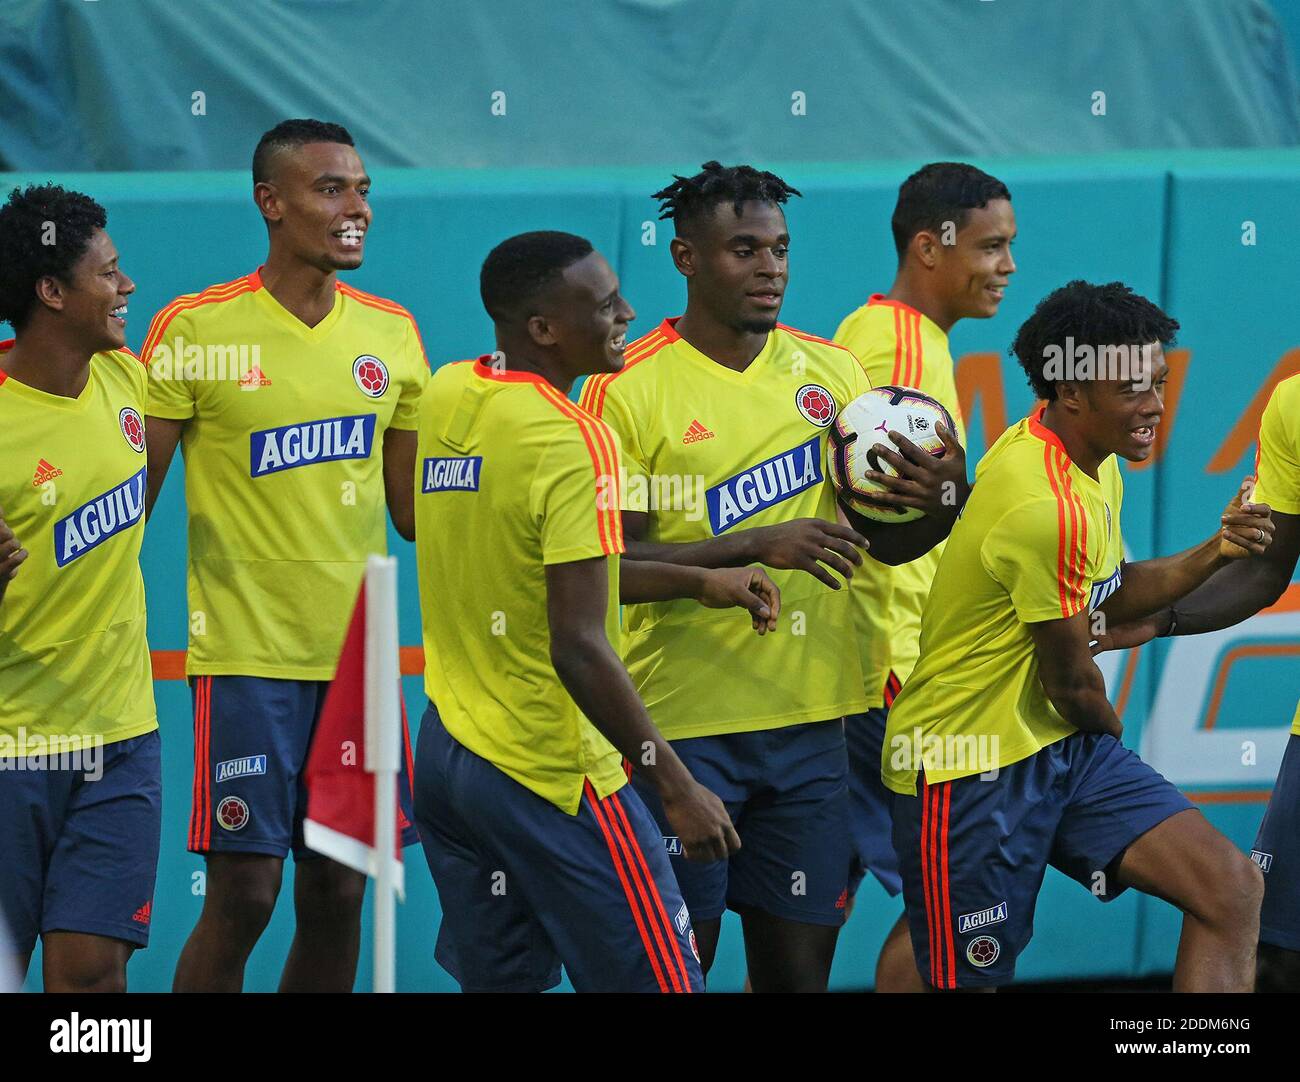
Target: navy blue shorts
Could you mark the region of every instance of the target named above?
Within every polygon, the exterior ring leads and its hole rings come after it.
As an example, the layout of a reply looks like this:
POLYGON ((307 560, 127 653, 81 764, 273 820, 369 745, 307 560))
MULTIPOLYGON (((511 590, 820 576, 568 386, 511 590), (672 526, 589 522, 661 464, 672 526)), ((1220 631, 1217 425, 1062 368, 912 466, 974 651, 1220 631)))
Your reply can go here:
POLYGON ((85 759, 58 769, 13 769, 20 762, 32 767, 33 760, 5 759, 0 779, 0 909, 18 954, 30 954, 40 934, 62 931, 113 937, 144 948, 148 942, 159 849, 161 821, 161 744, 158 730, 98 748, 99 762, 85 759))
POLYGON ((1115 865, 1131 843, 1166 819, 1193 806, 1172 784, 1108 734, 1076 733, 986 777, 975 775, 931 786, 918 781, 918 796, 895 795, 893 810, 894 843, 900 859, 909 924, 918 969, 932 986, 945 989, 1004 984, 1013 979, 1016 958, 1031 939, 1035 903, 1048 864, 1080 883, 1102 901, 1110 901, 1126 889, 1117 881, 1115 865))
POLYGON ((662 829, 663 841, 690 912, 698 920, 718 919, 726 909, 741 910, 751 907, 790 921, 839 927, 844 921, 852 843, 849 832, 848 766, 842 718, 751 732, 674 740, 673 748, 696 781, 713 791, 724 803, 743 845, 728 861, 701 863, 686 861, 653 787, 633 773, 632 782, 662 829))
POLYGON ((1261 915, 1260 940, 1293 951, 1300 951, 1300 735, 1292 734, 1289 738, 1277 780, 1250 856, 1264 871, 1265 892, 1261 915))
MULTIPOLYGON (((260 853, 284 858, 292 848, 295 860, 319 857, 303 843, 303 824, 307 808, 307 792, 303 776, 310 744, 330 682, 235 676, 201 676, 193 678, 195 766, 188 850, 202 853, 225 852, 260 853)), ((419 841, 413 822, 410 747, 403 704, 403 753, 398 785, 403 846, 419 841)))
POLYGON ((588 782, 576 816, 565 813, 453 739, 431 703, 421 723, 416 756, 416 818, 443 912, 435 958, 467 992, 538 992, 558 984, 562 963, 576 991, 649 992, 703 991, 690 917, 663 850, 657 826, 628 785, 600 800, 588 782))
POLYGON ((897 856, 893 848, 891 807, 894 794, 884 786, 881 777, 882 749, 889 710, 882 707, 845 717, 845 731, 849 765, 850 821, 853 849, 848 888, 850 897, 854 897, 868 871, 874 876, 891 897, 902 892, 902 880, 897 856))

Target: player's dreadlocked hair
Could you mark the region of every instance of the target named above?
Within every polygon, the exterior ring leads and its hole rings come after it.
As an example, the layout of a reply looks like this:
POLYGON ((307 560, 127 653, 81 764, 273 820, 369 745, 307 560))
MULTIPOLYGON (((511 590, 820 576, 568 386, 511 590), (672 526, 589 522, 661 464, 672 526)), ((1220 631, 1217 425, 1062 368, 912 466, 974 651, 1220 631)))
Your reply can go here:
POLYGON ((314 143, 326 142, 355 146, 354 141, 347 129, 340 125, 311 119, 289 119, 281 122, 261 136, 253 154, 252 169, 254 184, 270 181, 271 164, 276 155, 283 151, 314 143))
POLYGON ((752 201, 783 205, 791 195, 801 196, 800 192, 771 172, 758 170, 748 165, 724 167, 716 160, 703 163, 701 172, 691 177, 674 176, 674 182, 651 196, 660 201, 660 219, 672 218, 677 234, 683 233, 683 227, 711 212, 718 203, 730 201, 738 218, 742 212, 743 202, 752 201))
POLYGON ((494 321, 503 322, 517 320, 533 313, 526 310, 530 302, 544 286, 562 273, 564 269, 591 253, 594 247, 583 237, 560 231, 535 231, 516 235, 498 244, 486 257, 480 272, 480 293, 485 308, 494 321))
POLYGON ((912 238, 922 231, 939 231, 945 222, 952 221, 958 230, 964 226, 969 210, 986 206, 989 201, 999 199, 1011 200, 1009 190, 1001 181, 969 164, 949 162, 937 162, 926 165, 911 175, 900 185, 898 197, 891 221, 891 227, 898 256, 901 261, 912 238))
POLYGON ((20 333, 38 303, 35 293, 36 283, 43 277, 52 276, 68 282, 73 267, 85 252, 95 231, 106 227, 107 216, 103 207, 86 195, 51 184, 13 190, 0 212, 0 320, 8 322, 20 333))
POLYGON ((1049 346, 1065 352, 1067 336, 1078 346, 1088 345, 1096 349, 1105 346, 1140 346, 1155 342, 1167 347, 1173 343, 1180 325, 1156 305, 1119 281, 1098 285, 1075 279, 1046 296, 1019 330, 1009 352, 1015 356, 1026 373, 1031 387, 1038 397, 1050 401, 1057 398, 1055 383, 1046 378, 1044 372, 1049 346))

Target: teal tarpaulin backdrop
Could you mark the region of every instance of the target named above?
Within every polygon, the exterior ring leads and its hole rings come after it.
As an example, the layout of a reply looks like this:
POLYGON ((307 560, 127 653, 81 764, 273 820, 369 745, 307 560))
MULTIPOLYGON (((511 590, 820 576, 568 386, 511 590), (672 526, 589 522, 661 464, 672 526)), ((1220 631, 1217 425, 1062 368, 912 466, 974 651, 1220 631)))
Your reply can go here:
MULTIPOLYGON (((982 163, 1010 185, 1018 219, 1017 273, 995 320, 960 323, 953 336, 974 455, 1031 404, 1022 374, 1004 355, 1017 326, 1047 291, 1073 277, 1123 280, 1164 304, 1183 326, 1166 416, 1169 446, 1156 466, 1127 473, 1122 525, 1133 559, 1181 550, 1211 533, 1240 476, 1250 468, 1261 392, 1280 374, 1300 371, 1300 332, 1294 320, 1296 238, 1300 235, 1300 150, 982 163)), ((559 228, 586 234, 610 258, 638 315, 633 334, 682 309, 685 295, 649 194, 667 181, 669 170, 450 173, 376 169, 366 264, 348 280, 413 310, 434 366, 492 349, 491 328, 477 297, 477 267, 493 243, 524 229, 559 228)), ((1102 659, 1113 696, 1122 704, 1127 740, 1195 798, 1237 844, 1248 850, 1278 765, 1300 682, 1300 604, 1229 631, 1102 659)), ((138 289, 130 304, 128 341, 138 348, 152 313, 174 296, 250 272, 265 253, 264 229, 251 203, 247 173, 64 175, 53 178, 97 196, 109 208, 109 230, 138 289)), ((790 203, 792 276, 783 321, 828 336, 843 315, 891 281, 895 261, 887 224, 899 183, 920 161, 871 168, 776 166, 805 196, 790 203)), ((1163 903, 1127 895, 1102 909, 1084 890, 1052 872, 1038 905, 1035 939, 1022 959, 1019 976, 1030 980, 1140 975, 1172 968, 1178 914, 1163 903)), ((201 861, 185 852, 192 742, 188 691, 180 680, 156 684, 164 742, 165 825, 151 947, 134 958, 128 974, 135 990, 168 989, 176 956, 202 905, 201 861)), ((147 529, 143 556, 153 649, 175 651, 185 644, 183 484, 173 476, 147 529)), ((399 909, 398 988, 407 990, 447 989, 452 981, 432 960, 439 911, 421 852, 409 849, 408 899, 399 909)), ((869 880, 843 936, 833 975, 837 988, 869 984, 877 947, 900 908, 869 880)), ((274 989, 291 934, 291 890, 284 890, 272 924, 249 964, 247 988, 274 989)), ((420 641, 413 548, 392 535, 389 544, 401 563, 401 632, 404 645, 420 641)), ((737 925, 728 924, 711 986, 738 990, 744 970, 737 925)), ((424 708, 419 678, 408 677, 404 686, 413 725, 424 708)), ((369 987, 369 961, 363 957, 358 987, 369 987)))
POLYGON ((259 134, 287 116, 313 116, 349 125, 372 167, 612 166, 743 158, 816 161, 1099 152, 1148 148, 1275 147, 1300 142, 1300 112, 1294 64, 1272 5, 1262 0, 806 0, 793 5, 757 0, 316 0, 5 0, 0 5, 0 169, 177 170, 245 168, 259 134))

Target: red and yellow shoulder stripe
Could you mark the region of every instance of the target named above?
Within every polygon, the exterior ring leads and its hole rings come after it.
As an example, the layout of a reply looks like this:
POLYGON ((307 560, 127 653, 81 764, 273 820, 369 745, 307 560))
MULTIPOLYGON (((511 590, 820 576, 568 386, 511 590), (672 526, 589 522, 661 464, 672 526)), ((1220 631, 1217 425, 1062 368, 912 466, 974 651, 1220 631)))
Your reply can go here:
POLYGON ((598 374, 588 377, 583 386, 579 401, 583 408, 597 417, 601 417, 608 388, 611 382, 654 354, 677 338, 666 321, 658 327, 625 347, 624 366, 619 372, 598 374))
POLYGON ((378 310, 403 317, 410 322, 426 365, 429 363, 417 322, 408 309, 393 301, 365 292, 336 279, 338 292, 362 304, 378 310))
POLYGON ((1039 409, 1029 419, 1029 430, 1043 442, 1045 473, 1057 504, 1058 531, 1057 578, 1062 617, 1068 618, 1083 610, 1088 601, 1087 562, 1088 529, 1086 512, 1081 497, 1074 491, 1070 475, 1071 461, 1057 435, 1040 423, 1043 410, 1039 409))
POLYGON ((607 555, 617 555, 625 550, 621 514, 621 500, 618 456, 614 436, 607 425, 582 407, 574 403, 550 384, 540 379, 533 382, 534 387, 553 407, 576 424, 585 442, 594 470, 594 488, 593 497, 597 520, 597 530, 603 552, 607 555))
POLYGON ((777 328, 797 338, 841 350, 854 356, 851 349, 841 343, 802 331, 787 325, 778 323, 777 328))
POLYGON ((252 292, 261 287, 260 275, 256 271, 232 281, 211 286, 199 293, 183 295, 175 299, 158 312, 151 323, 139 355, 143 363, 147 364, 172 319, 181 312, 214 303, 229 300, 244 293, 252 292))
POLYGON ((892 310, 894 326, 895 348, 895 359, 891 382, 894 386, 905 386, 919 389, 922 383, 924 367, 924 355, 921 331, 921 313, 905 304, 890 300, 882 295, 875 295, 868 300, 868 307, 887 307, 892 310))

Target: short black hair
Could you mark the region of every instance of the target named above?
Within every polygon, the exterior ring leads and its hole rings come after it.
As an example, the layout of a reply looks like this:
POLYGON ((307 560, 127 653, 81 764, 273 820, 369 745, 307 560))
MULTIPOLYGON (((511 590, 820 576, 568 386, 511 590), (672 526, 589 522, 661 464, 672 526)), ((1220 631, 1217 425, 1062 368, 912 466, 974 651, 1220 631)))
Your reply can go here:
POLYGON ((35 288, 41 277, 52 276, 68 282, 73 267, 86 251, 95 232, 106 227, 107 215, 103 207, 87 195, 52 184, 14 188, 0 211, 0 321, 8 321, 17 333, 23 329, 37 303, 35 288))
POLYGON ((1048 350, 1053 346, 1065 352, 1067 336, 1078 346, 1088 345, 1095 349, 1105 346, 1140 346, 1155 342, 1167 347, 1174 342, 1180 324, 1152 302, 1118 281, 1099 285, 1080 280, 1075 280, 1055 290, 1043 299, 1019 330, 1009 352, 1015 356, 1026 373, 1030 386, 1038 397, 1050 401, 1057 397, 1054 381, 1047 380, 1044 373, 1048 350))
POLYGON ((897 253, 901 262, 912 239, 921 231, 939 231, 946 221, 952 221, 959 230, 965 225, 969 210, 985 207, 989 201, 999 199, 1011 200, 1011 195, 1005 184, 996 178, 969 164, 953 162, 936 162, 925 165, 900 184, 898 198, 890 222, 897 253))
POLYGON ((270 180, 271 163, 278 153, 313 143, 327 142, 355 146, 353 139, 347 129, 337 124, 310 119, 289 119, 281 122, 262 135, 255 149, 252 164, 253 180, 255 184, 270 180))
POLYGON ((493 248, 484 261, 480 273, 480 294, 485 308, 494 321, 508 322, 533 314, 525 309, 542 288, 557 277, 569 266, 590 254, 595 249, 587 239, 570 233, 558 231, 532 231, 510 237, 493 248))
POLYGON ((801 196, 800 192, 771 172, 758 170, 748 165, 725 167, 715 160, 703 164, 701 172, 691 177, 674 176, 674 183, 653 194, 652 198, 661 201, 659 219, 673 219, 677 234, 683 233, 683 228, 711 212, 718 203, 730 202, 738 218, 742 212, 743 202, 756 201, 781 205, 792 195, 801 196))

